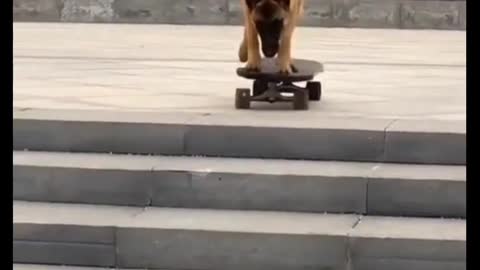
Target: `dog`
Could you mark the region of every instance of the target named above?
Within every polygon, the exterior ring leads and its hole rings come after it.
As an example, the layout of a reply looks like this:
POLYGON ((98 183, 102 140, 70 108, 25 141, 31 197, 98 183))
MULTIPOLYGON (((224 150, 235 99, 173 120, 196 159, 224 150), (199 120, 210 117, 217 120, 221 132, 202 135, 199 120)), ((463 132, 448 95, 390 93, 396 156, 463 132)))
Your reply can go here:
POLYGON ((252 70, 259 70, 261 61, 260 48, 258 37, 260 37, 261 45, 261 51, 265 57, 271 58, 278 54, 278 63, 280 72, 289 74, 296 71, 291 59, 291 48, 292 36, 299 20, 303 14, 304 0, 241 0, 244 14, 244 32, 243 39, 240 45, 238 54, 240 62, 247 62, 246 67, 252 70))

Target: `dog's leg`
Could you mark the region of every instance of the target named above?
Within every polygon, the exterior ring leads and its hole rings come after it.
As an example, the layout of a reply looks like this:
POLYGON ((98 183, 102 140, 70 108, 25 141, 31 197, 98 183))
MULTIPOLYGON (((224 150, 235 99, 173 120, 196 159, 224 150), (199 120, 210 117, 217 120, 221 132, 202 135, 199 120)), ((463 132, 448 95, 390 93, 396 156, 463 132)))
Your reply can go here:
POLYGON ((260 54, 259 47, 258 35, 251 12, 254 3, 248 0, 241 0, 243 10, 244 14, 244 37, 239 49, 239 56, 241 62, 244 58, 247 63, 246 66, 247 69, 258 70, 260 69, 261 58, 260 54))
POLYGON ((278 56, 278 62, 280 70, 280 72, 289 74, 292 73, 291 49, 291 42, 294 29, 295 25, 293 21, 294 20, 289 20, 286 25, 281 37, 278 56))
POLYGON ((259 46, 258 33, 252 19, 251 18, 247 18, 246 28, 247 46, 247 63, 246 67, 249 69, 255 70, 259 70, 260 68, 261 58, 259 46))
POLYGON ((246 41, 247 39, 247 34, 246 27, 244 27, 244 32, 242 41, 239 48, 238 55, 240 62, 244 63, 245 62, 248 60, 248 50, 246 41))
POLYGON ((289 73, 296 70, 292 63, 291 54, 291 44, 294 31, 299 20, 303 14, 304 4, 304 0, 290 0, 290 7, 289 5, 290 12, 286 22, 284 30, 281 37, 279 49, 278 57, 280 72, 289 73))

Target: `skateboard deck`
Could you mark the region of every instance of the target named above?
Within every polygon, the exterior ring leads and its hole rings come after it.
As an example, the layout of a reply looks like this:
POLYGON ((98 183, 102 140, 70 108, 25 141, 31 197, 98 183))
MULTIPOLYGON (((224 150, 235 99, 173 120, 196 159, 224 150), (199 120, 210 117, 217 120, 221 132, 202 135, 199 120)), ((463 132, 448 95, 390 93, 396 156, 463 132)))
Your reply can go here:
POLYGON ((279 73, 279 68, 277 64, 275 59, 262 59, 261 66, 259 71, 251 70, 244 67, 237 68, 237 75, 238 75, 247 79, 259 80, 282 82, 296 82, 312 80, 314 76, 323 71, 323 66, 321 63, 314 61, 302 59, 293 59, 293 65, 295 70, 297 71, 290 74, 279 73))
POLYGON ((254 80, 253 85, 253 92, 246 88, 241 88, 236 90, 236 94, 235 105, 237 109, 249 109, 251 101, 264 101, 272 103, 275 102, 292 102, 294 110, 304 110, 308 109, 308 100, 317 101, 321 100, 321 85, 319 81, 311 81, 318 73, 323 72, 323 65, 315 61, 300 59, 293 59, 293 63, 292 68, 293 72, 289 74, 281 73, 279 68, 275 59, 262 59, 260 70, 257 71, 248 69, 244 67, 237 68, 237 75, 244 78, 254 80), (294 82, 301 82, 307 81, 306 87, 302 87, 294 84, 294 82), (284 95, 288 93, 291 95, 284 95))

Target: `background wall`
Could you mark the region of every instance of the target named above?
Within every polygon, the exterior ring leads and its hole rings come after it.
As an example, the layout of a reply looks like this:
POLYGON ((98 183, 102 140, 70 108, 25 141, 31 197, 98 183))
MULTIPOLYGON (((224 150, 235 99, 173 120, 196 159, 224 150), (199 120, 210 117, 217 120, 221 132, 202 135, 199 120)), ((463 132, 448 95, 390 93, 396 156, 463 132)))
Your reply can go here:
MULTIPOLYGON (((241 24, 242 16, 239 0, 14 0, 13 16, 15 21, 52 22, 94 22, 117 23, 208 24, 220 25, 224 24, 231 25, 241 24)), ((466 1, 444 0, 307 0, 303 25, 310 26, 333 27, 397 28, 418 29, 445 29, 466 30, 466 1)))

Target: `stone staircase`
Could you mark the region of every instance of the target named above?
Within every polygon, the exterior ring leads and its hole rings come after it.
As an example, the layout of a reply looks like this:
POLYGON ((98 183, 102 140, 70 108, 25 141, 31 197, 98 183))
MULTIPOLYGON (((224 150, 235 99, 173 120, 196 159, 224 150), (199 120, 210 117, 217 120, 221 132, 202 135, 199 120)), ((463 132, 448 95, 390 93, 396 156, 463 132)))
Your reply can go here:
POLYGON ((466 138, 464 122, 350 118, 326 119, 300 119, 293 113, 274 118, 266 114, 251 112, 236 114, 160 113, 92 111, 15 109, 13 126, 14 144, 13 160, 14 178, 14 270, 98 269, 115 267, 121 269, 166 269, 170 270, 265 269, 291 270, 295 269, 364 270, 386 269, 437 270, 466 269, 466 138))

